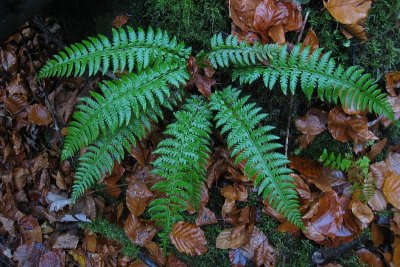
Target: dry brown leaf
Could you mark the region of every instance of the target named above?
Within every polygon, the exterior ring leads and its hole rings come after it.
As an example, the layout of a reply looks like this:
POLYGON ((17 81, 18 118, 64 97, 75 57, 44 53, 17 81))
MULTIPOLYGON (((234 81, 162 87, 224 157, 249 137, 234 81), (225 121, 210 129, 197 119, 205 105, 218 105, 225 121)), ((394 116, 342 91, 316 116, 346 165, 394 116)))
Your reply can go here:
POLYGON ((196 218, 195 222, 197 226, 208 225, 217 223, 217 219, 214 213, 209 209, 205 207, 202 207, 199 211, 196 218))
POLYGON ((28 119, 29 121, 38 125, 41 126, 50 124, 52 122, 52 118, 50 113, 49 112, 46 107, 40 104, 34 104, 28 108, 29 116, 28 114, 28 119))
POLYGON ((126 234, 131 241, 135 244, 142 246, 146 246, 152 239, 157 232, 155 228, 152 223, 143 223, 135 216, 136 215, 130 214, 126 220, 124 229, 126 234))
POLYGON ((276 252, 272 246, 271 246, 266 240, 260 244, 256 249, 253 257, 253 261, 256 265, 257 266, 274 267, 275 265, 276 252))
POLYGON ((229 1, 229 6, 230 14, 231 18, 236 25, 242 30, 246 32, 251 31, 253 26, 254 19, 254 15, 257 7, 264 1, 260 0, 231 0, 233 1, 229 1))
POLYGON ((372 1, 368 0, 328 0, 323 2, 324 6, 335 19, 339 22, 343 24, 354 24, 366 18, 369 10, 371 6, 372 1))
POLYGON ((167 261, 166 267, 187 267, 187 264, 186 264, 181 261, 172 253, 170 253, 168 257, 168 263, 167 261))
POLYGON ((148 251, 150 255, 150 258, 158 264, 162 266, 166 265, 167 259, 162 250, 157 243, 153 242, 150 242, 145 245, 145 246, 148 251))
POLYGON ((148 189, 145 183, 139 181, 135 181, 134 183, 129 185, 128 189, 126 192, 126 202, 127 206, 131 213, 135 215, 135 216, 139 216, 143 213, 149 202, 152 198, 153 197, 153 193, 148 189))
POLYGON ((385 74, 386 84, 386 88, 391 97, 396 97, 397 95, 395 88, 399 88, 400 86, 400 71, 392 71, 394 72, 389 72, 385 74))
POLYGON ((379 226, 374 223, 372 223, 371 226, 371 240, 372 240, 375 247, 379 247, 380 245, 384 243, 385 239, 385 238, 384 234, 382 230, 379 226))
POLYGON ((348 133, 348 119, 342 108, 339 106, 330 111, 328 117, 328 129, 329 131, 332 135, 334 139, 341 142, 345 142, 349 141, 350 137, 348 133))
POLYGON ((221 189, 221 193, 225 198, 229 200, 240 201, 247 201, 248 195, 248 191, 246 187, 240 184, 236 184, 232 185, 228 185, 221 189))
POLYGON ((368 38, 365 30, 364 25, 357 23, 359 24, 345 24, 341 25, 340 29, 341 31, 347 39, 350 39, 354 37, 362 41, 364 41, 368 40, 368 38))
POLYGON ((358 220, 357 222, 359 225, 361 229, 363 229, 367 228, 374 218, 374 214, 370 208, 365 204, 359 200, 356 200, 351 203, 351 208, 352 212, 358 220))
POLYGON ((216 240, 216 248, 223 249, 239 248, 240 247, 245 244, 246 244, 249 239, 250 234, 246 228, 245 225, 241 225, 236 227, 232 229, 226 229, 219 233, 219 234, 216 240))
POLYGON ((365 264, 371 267, 383 267, 384 265, 381 259, 375 254, 368 250, 364 248, 357 250, 357 255, 360 261, 365 264))
POLYGON ((14 95, 7 97, 4 101, 5 108, 6 108, 9 113, 13 115, 19 112, 24 111, 22 110, 28 106, 27 97, 24 95, 14 95))
POLYGON ((179 251, 186 254, 191 256, 200 255, 204 254, 207 250, 207 242, 204 233, 201 228, 193 224, 181 221, 174 224, 172 231, 169 236, 170 236, 171 241, 179 251))
POLYGON ((119 28, 123 26, 127 23, 129 19, 129 15, 127 14, 121 14, 114 18, 113 23, 112 21, 112 26, 115 28, 119 28))
POLYGON ((276 25, 271 28, 268 33, 269 36, 275 44, 276 43, 282 45, 286 42, 285 35, 285 33, 284 28, 282 24, 278 24, 280 25, 276 25))
POLYGON ((64 234, 60 235, 59 235, 56 240, 52 247, 54 249, 76 249, 79 241, 79 237, 76 236, 69 233, 64 234))
POLYGON ((400 176, 398 175, 391 175, 385 179, 385 182, 383 188, 383 192, 387 199, 389 203, 390 203, 395 207, 400 210, 400 176))
POLYGON ((378 190, 375 190, 374 194, 368 201, 369 206, 375 211, 383 211, 386 209, 387 205, 387 201, 382 192, 378 190))
MULTIPOLYGON (((319 43, 318 38, 315 32, 311 29, 309 29, 304 39, 302 45, 301 43, 301 47, 302 51, 305 47, 310 46, 310 53, 311 53, 317 49, 319 48, 319 43)), ((326 124, 326 121, 325 122, 326 124)))
POLYGON ((387 143, 387 138, 385 137, 384 139, 378 142, 372 146, 370 151, 367 155, 367 157, 371 160, 375 159, 375 158, 378 154, 382 152, 385 147, 387 143))

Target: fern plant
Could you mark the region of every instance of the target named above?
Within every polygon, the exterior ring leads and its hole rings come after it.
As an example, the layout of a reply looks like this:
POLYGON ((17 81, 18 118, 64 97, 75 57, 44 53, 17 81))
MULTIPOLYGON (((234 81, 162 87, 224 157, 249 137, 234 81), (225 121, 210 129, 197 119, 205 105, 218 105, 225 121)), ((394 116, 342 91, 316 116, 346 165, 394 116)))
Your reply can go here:
MULTIPOLYGON (((57 55, 44 66, 39 73, 39 78, 83 75, 85 71, 89 76, 110 71, 117 73, 118 79, 99 83, 100 92, 92 91, 90 97, 82 98, 73 115, 61 155, 62 161, 73 156, 83 147, 86 151, 79 157, 71 199, 75 200, 113 168, 115 161, 121 161, 128 150, 151 131, 151 124, 163 119, 164 108, 172 110, 186 98, 180 109, 174 113, 175 121, 166 128, 165 133, 168 137, 161 141, 154 152, 158 157, 153 163, 153 173, 165 178, 153 186, 153 190, 160 192, 163 197, 152 201, 148 210, 152 217, 165 230, 161 235, 165 244, 170 230, 175 222, 183 219, 182 215, 189 201, 194 207, 199 203, 202 185, 206 174, 207 161, 211 152, 211 131, 214 122, 225 138, 236 164, 245 163, 244 173, 258 189, 259 194, 292 223, 303 228, 296 192, 290 170, 286 167, 288 158, 277 151, 281 146, 277 141, 278 137, 272 134, 273 126, 260 126, 266 116, 254 103, 247 103, 249 97, 240 97, 240 90, 229 87, 213 93, 209 99, 193 95, 187 95, 183 89, 190 76, 185 64, 192 50, 160 30, 135 30, 129 28, 113 30, 111 41, 102 35, 71 45, 57 55)), ((224 40, 220 34, 211 39, 212 50, 208 53, 202 52, 196 57, 209 59, 214 68, 233 68, 233 77, 243 83, 251 83, 262 76, 265 85, 271 89, 278 83, 285 94, 289 90, 293 93, 299 85, 310 100, 315 87, 320 98, 328 101, 348 103, 359 109, 367 109, 392 119, 394 113, 389 103, 368 74, 362 74, 362 70, 356 67, 345 68, 335 63, 328 53, 321 55, 321 49, 311 53, 308 47, 302 51, 297 45, 290 52, 286 46, 241 43, 235 36, 229 36, 224 40)))

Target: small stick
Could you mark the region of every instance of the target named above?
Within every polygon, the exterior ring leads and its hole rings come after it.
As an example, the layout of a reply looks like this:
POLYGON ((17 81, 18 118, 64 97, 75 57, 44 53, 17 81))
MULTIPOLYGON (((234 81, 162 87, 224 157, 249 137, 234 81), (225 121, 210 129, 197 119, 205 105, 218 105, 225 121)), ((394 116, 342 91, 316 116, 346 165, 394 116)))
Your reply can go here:
MULTIPOLYGON (((289 111, 287 124, 285 142, 285 156, 288 156, 288 151, 289 139, 291 123, 293 108, 295 93, 295 92, 292 94, 291 94, 289 106, 289 111)), ((302 25, 300 33, 297 40, 297 44, 298 42, 299 44, 302 37, 306 23, 307 23, 308 17, 310 12, 308 11, 305 16, 304 21, 302 25)))

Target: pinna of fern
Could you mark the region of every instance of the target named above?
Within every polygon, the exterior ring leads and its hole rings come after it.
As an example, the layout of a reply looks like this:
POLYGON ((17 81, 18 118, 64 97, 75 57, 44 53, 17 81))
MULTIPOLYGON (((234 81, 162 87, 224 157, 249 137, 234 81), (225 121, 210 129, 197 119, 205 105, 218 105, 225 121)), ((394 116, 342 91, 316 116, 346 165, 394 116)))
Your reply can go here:
POLYGON ((310 100, 316 88, 320 100, 337 103, 339 101, 345 106, 351 106, 358 110, 369 110, 390 119, 394 117, 393 110, 385 94, 380 90, 370 74, 364 74, 364 70, 356 66, 345 68, 341 65, 337 65, 330 56, 330 52, 322 54, 322 48, 311 52, 309 47, 301 50, 301 44, 295 45, 289 53, 287 44, 281 47, 274 44, 261 45, 257 43, 253 45, 238 41, 237 37, 229 35, 225 40, 220 33, 211 39, 211 50, 208 54, 211 63, 214 68, 225 68, 229 67, 233 69, 232 79, 239 79, 240 83, 252 83, 261 77, 265 86, 272 90, 278 84, 285 95, 289 89, 293 94, 299 84, 306 97, 310 100))

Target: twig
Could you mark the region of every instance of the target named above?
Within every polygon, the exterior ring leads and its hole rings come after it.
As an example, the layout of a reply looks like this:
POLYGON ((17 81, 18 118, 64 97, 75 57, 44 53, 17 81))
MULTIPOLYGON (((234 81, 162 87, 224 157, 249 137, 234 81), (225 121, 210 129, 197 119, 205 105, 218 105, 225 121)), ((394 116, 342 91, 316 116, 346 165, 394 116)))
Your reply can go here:
MULTIPOLYGON (((293 106, 294 102, 295 92, 290 96, 289 111, 286 130, 285 145, 285 156, 288 156, 288 151, 289 141, 291 122, 293 110, 293 106)), ((301 38, 302 38, 305 26, 307 22, 308 18, 310 12, 308 11, 305 16, 297 41, 297 43, 300 43, 301 38)))

